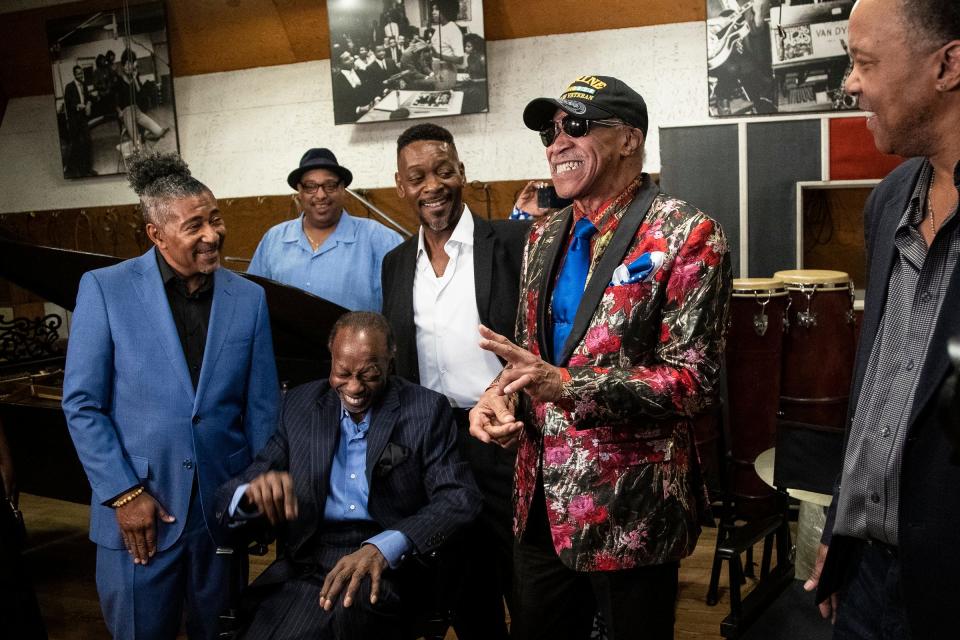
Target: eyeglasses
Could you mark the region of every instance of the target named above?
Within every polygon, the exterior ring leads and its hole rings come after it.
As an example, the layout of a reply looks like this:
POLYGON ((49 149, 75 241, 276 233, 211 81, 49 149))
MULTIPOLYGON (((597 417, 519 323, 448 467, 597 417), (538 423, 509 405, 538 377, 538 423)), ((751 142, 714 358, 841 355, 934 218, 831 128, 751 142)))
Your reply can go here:
POLYGON ((300 183, 300 186, 304 193, 310 194, 314 194, 321 189, 327 194, 333 194, 340 188, 341 182, 339 181, 330 181, 323 183, 316 183, 312 182, 304 183, 300 183))
POLYGON ((542 128, 539 133, 544 147, 550 147, 558 136, 561 130, 569 136, 573 138, 577 138, 585 136, 589 133, 591 126, 595 125, 605 127, 614 127, 626 124, 620 120, 608 119, 588 119, 571 116, 567 116, 562 121, 551 121, 542 128))

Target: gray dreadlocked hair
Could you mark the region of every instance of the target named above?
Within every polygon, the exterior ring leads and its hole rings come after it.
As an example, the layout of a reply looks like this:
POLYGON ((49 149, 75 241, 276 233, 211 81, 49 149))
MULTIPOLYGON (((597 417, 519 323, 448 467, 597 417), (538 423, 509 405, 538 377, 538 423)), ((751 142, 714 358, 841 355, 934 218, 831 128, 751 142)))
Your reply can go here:
POLYGON ((177 154, 155 152, 139 154, 133 158, 128 167, 128 182, 140 199, 142 212, 145 222, 161 227, 169 220, 169 203, 173 200, 199 195, 211 190, 192 176, 187 164, 177 154))

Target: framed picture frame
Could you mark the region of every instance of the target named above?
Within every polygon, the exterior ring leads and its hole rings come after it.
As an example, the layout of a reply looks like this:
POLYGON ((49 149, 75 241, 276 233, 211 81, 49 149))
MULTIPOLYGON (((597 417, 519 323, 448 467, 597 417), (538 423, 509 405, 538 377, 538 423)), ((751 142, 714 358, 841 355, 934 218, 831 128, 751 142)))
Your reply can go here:
POLYGON ((330 31, 331 85, 335 124, 367 123, 380 121, 438 117, 484 112, 488 110, 486 43, 484 36, 482 0, 327 0, 330 31))
POLYGON ((125 173, 129 157, 142 150, 179 151, 174 89, 164 2, 150 2, 145 4, 118 5, 114 8, 48 21, 46 27, 51 63, 63 174, 66 179, 125 173))
POLYGON ((844 91, 843 87, 851 67, 847 47, 847 27, 854 0, 828 0, 816 3, 799 0, 707 0, 707 50, 709 113, 714 117, 832 111, 856 109, 856 101, 844 91))

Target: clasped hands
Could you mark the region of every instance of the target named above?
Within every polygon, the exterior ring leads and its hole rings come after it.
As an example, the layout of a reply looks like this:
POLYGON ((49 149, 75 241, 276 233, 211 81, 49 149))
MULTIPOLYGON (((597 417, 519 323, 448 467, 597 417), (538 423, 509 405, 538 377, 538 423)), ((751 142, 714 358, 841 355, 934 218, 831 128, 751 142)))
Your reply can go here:
POLYGON ((524 425, 515 418, 516 394, 522 390, 533 399, 544 402, 555 402, 561 398, 563 390, 560 369, 514 344, 505 337, 480 324, 479 331, 481 336, 480 347, 495 354, 507 363, 505 367, 484 393, 470 413, 470 434, 485 443, 494 442, 505 448, 514 446, 524 425))
MULTIPOLYGON (((375 603, 378 599, 381 575, 389 564, 375 545, 365 543, 355 552, 341 558, 326 576, 320 592, 318 605, 328 611, 332 610, 339 595, 343 592, 343 607, 350 607, 364 577, 369 575, 371 582, 370 602, 375 603)), ((292 478, 288 472, 270 471, 253 478, 244 495, 247 505, 263 514, 273 526, 288 520, 295 520, 298 515, 298 506, 292 478)))

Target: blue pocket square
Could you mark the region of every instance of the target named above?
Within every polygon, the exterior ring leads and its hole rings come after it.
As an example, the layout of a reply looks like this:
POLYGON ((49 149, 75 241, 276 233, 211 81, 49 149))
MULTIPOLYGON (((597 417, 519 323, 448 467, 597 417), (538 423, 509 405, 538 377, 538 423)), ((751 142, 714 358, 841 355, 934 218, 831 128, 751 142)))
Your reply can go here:
POLYGON ((611 286, 619 286, 628 284, 632 284, 652 279, 653 275, 660 269, 664 261, 665 253, 660 251, 654 251, 645 253, 635 260, 628 264, 625 263, 620 265, 614 270, 611 282, 611 286))

